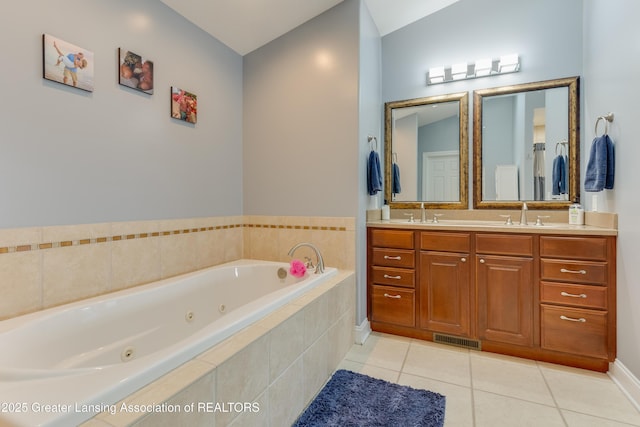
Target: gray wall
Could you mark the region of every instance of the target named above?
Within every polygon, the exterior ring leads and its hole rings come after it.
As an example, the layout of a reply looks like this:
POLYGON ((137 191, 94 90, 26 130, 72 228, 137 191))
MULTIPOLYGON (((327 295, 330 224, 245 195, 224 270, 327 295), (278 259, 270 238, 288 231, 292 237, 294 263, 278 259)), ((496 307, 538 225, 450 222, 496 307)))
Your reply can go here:
POLYGON ((244 56, 244 142, 243 153, 244 185, 243 197, 245 215, 261 215, 357 216, 358 208, 358 113, 358 100, 359 2, 351 0, 342 3, 263 47, 244 56))
MULTIPOLYGON (((640 3, 635 0, 585 0, 584 16, 585 30, 584 52, 585 110, 583 125, 584 138, 582 154, 583 177, 597 117, 612 112, 616 113, 614 121, 609 127, 609 134, 615 143, 616 157, 615 189, 597 193, 582 193, 587 210, 591 208, 591 197, 595 194, 598 199, 598 210, 618 213, 619 222, 617 284, 618 316, 617 328, 618 338, 618 358, 636 377, 640 378, 640 277, 636 270, 640 256, 640 198, 638 194, 640 147, 638 136, 640 132, 640 106, 637 101, 638 73, 640 66, 640 56, 638 52, 638 42, 640 35, 637 19, 640 14, 640 3)), ((601 122, 599 131, 604 130, 601 122)))
POLYGON ((161 3, 153 0, 115 1, 85 0, 24 0, 5 7, 0 17, 0 49, 5 59, 2 69, 3 101, 0 106, 0 170, 4 179, 0 180, 0 228, 11 227, 241 214, 242 175, 240 170, 242 135, 242 58, 224 45, 186 21, 161 3), (42 79, 42 33, 47 33, 95 53, 95 91, 90 93, 42 79), (118 85, 118 46, 133 51, 155 61, 155 93, 150 96, 118 85), (171 84, 196 93, 199 103, 199 118, 195 126, 171 119, 169 93, 171 84))
POLYGON ((356 323, 360 325, 366 318, 366 225, 366 211, 372 203, 376 207, 378 197, 368 196, 365 177, 366 173, 366 159, 369 153, 369 147, 366 142, 368 136, 376 136, 378 143, 379 151, 382 155, 383 136, 382 123, 383 113, 381 95, 381 37, 363 0, 360 0, 360 32, 359 73, 359 126, 358 149, 358 209, 356 238, 357 295, 356 323))
POLYGON ((382 94, 383 102, 470 91, 469 119, 470 169, 473 152, 472 142, 473 90, 580 75, 582 71, 582 0, 461 0, 450 6, 383 37, 382 42, 382 73, 383 79, 382 94), (483 57, 497 57, 509 53, 519 53, 521 60, 521 71, 517 73, 426 86, 426 73, 430 67, 466 61, 470 62, 483 57))

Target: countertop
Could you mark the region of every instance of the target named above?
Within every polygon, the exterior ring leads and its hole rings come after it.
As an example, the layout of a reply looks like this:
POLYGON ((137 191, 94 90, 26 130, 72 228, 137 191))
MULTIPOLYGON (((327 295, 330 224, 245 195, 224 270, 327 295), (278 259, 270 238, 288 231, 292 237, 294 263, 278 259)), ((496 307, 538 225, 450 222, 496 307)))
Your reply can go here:
POLYGON ((510 225, 506 225, 504 221, 498 221, 476 220, 471 219, 465 220, 441 220, 437 223, 433 223, 431 220, 426 223, 421 223, 420 221, 410 222, 406 219, 393 219, 389 220, 369 220, 366 227, 387 228, 401 228, 419 230, 427 230, 432 231, 436 230, 459 231, 494 232, 508 233, 533 234, 587 235, 617 236, 618 230, 614 228, 603 227, 591 225, 570 225, 567 223, 545 223, 539 226, 531 224, 522 226, 517 223, 510 225))

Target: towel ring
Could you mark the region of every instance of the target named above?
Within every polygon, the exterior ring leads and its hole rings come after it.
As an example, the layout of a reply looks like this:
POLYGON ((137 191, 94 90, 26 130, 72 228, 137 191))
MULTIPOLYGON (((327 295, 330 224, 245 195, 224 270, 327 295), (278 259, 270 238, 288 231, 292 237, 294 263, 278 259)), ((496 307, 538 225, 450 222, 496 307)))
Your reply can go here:
POLYGON ((595 130, 594 130, 596 137, 598 134, 598 125, 601 119, 602 120, 603 120, 605 124, 605 130, 603 135, 607 135, 608 133, 608 123, 612 122, 614 118, 614 114, 613 113, 609 113, 605 115, 598 117, 595 124, 595 130))
MULTIPOLYGON (((378 148, 377 145, 377 138, 374 136, 368 136, 368 138, 367 139, 369 144, 371 145, 371 141, 375 141, 375 150, 376 152, 378 148)), ((372 147, 371 149, 373 150, 374 148, 372 147)))

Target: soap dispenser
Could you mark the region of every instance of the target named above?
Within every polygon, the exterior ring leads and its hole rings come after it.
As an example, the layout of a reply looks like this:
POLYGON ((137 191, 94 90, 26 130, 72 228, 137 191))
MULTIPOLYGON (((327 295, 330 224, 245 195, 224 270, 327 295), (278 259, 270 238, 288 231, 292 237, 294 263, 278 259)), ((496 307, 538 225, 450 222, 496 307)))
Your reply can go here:
POLYGON ((575 200, 573 204, 569 208, 569 221, 568 221, 570 225, 584 225, 584 210, 580 204, 575 200))

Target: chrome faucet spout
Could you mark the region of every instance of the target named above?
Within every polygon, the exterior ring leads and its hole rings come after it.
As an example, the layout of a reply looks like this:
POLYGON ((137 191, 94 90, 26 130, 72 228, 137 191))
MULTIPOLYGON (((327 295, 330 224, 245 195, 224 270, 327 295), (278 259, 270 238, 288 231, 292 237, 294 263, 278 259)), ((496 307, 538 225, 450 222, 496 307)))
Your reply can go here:
POLYGON ((528 208, 526 202, 523 202, 521 213, 520 221, 520 225, 528 225, 527 220, 527 212, 528 208))
POLYGON ((293 256, 294 252, 299 248, 305 246, 303 247, 308 247, 312 249, 315 253, 317 260, 315 268, 315 274, 320 274, 324 272, 324 263, 323 258, 320 251, 316 246, 311 243, 306 242, 302 242, 297 244, 290 249, 288 253, 289 256, 293 256))

